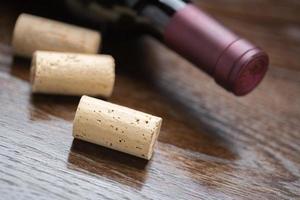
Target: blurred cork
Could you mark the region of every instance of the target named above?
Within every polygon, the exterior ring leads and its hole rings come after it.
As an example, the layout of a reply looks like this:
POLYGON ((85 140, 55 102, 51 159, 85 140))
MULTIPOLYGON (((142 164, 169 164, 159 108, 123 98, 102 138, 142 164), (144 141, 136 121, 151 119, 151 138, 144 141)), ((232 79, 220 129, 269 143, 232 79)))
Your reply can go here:
POLYGON ((12 46, 16 55, 30 58, 35 51, 38 50, 56 51, 63 52, 75 52, 80 53, 95 54, 98 52, 101 41, 101 36, 99 32, 76 26, 52 20, 40 17, 27 14, 21 14, 18 18, 16 22, 13 34, 12 46))

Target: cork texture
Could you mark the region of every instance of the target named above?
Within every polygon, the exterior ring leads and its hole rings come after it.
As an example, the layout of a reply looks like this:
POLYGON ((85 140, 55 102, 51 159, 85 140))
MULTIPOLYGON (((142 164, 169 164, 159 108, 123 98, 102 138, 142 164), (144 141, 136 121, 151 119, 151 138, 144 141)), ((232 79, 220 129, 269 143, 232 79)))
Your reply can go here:
POLYGON ((34 53, 31 66, 31 76, 32 92, 35 93, 56 94, 67 95, 85 95, 106 97, 106 98, 110 97, 113 91, 115 79, 115 66, 114 59, 108 55, 92 55, 72 53, 65 53, 41 51, 38 51, 34 53))
POLYGON ((99 32, 92 30, 56 21, 40 17, 27 14, 21 14, 18 18, 16 22, 13 34, 12 44, 16 55, 30 58, 36 50, 58 51, 61 52, 72 52, 92 54, 96 54, 99 49, 101 41, 101 36, 99 32))
POLYGON ((73 124, 73 136, 76 138, 103 146, 139 157, 149 160, 151 159, 155 142, 159 134, 162 122, 161 118, 138 111, 129 108, 93 98, 83 95, 78 106, 73 124))

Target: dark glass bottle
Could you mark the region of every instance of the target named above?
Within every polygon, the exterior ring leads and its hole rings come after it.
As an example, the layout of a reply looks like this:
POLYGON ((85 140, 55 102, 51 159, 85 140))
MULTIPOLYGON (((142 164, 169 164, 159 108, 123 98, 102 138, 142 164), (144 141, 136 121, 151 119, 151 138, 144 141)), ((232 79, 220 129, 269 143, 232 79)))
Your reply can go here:
MULTIPOLYGON (((261 81, 267 72, 269 61, 268 55, 260 48, 254 45, 248 41, 236 35, 188 0, 95 0, 90 2, 99 4, 103 9, 97 17, 107 21, 119 20, 127 23, 124 27, 130 27, 131 22, 143 22, 152 28, 147 30, 154 34, 169 47, 200 68, 209 74, 223 87, 239 96, 247 94, 253 90, 261 81)), ((86 1, 82 0, 66 0, 71 4, 82 2, 81 5, 87 5, 86 1)))

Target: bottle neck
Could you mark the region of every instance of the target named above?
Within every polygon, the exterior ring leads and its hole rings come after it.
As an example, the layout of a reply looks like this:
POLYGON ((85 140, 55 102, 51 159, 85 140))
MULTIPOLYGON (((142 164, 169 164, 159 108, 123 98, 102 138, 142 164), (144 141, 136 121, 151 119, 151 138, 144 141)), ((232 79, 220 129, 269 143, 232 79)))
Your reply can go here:
POLYGON ((136 3, 133 7, 133 9, 135 9, 139 15, 145 17, 148 21, 157 31, 162 32, 163 32, 165 28, 169 22, 172 16, 179 10, 185 7, 189 1, 177 0, 141 0, 136 3))
POLYGON ((185 6, 187 2, 182 0, 152 0, 150 1, 146 0, 142 0, 144 1, 140 1, 140 4, 144 5, 142 6, 136 10, 141 11, 153 6, 160 10, 162 12, 166 14, 167 15, 171 16, 180 9, 184 7, 185 6))

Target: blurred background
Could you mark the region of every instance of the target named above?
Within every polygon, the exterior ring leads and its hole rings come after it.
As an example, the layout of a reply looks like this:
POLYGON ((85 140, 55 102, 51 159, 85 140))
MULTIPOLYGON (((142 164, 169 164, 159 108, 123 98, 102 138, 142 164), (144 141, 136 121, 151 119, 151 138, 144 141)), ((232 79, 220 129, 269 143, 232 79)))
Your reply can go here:
POLYGON ((195 3, 237 33, 262 47, 269 53, 271 61, 270 69, 265 79, 255 91, 245 97, 237 98, 220 87, 208 76, 191 64, 167 48, 157 39, 130 25, 131 19, 113 21, 109 23, 99 23, 97 16, 100 11, 94 7, 90 10, 84 10, 88 16, 78 15, 67 6, 69 1, 12 0, 0 2, 0 194, 0 199, 19 199, 23 197, 38 199, 99 199, 261 199, 300 199, 300 53, 300 0, 200 0, 195 3), (110 101, 119 104, 160 116, 164 121, 153 159, 149 162, 83 142, 72 139, 72 121, 79 101, 79 97, 64 97, 52 95, 31 95, 29 79, 30 60, 14 57, 11 45, 12 34, 15 21, 19 14, 24 12, 102 31, 103 37, 102 53, 114 55, 117 63, 117 78, 114 92, 110 101))

